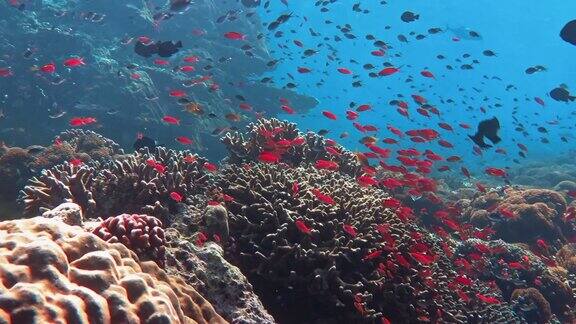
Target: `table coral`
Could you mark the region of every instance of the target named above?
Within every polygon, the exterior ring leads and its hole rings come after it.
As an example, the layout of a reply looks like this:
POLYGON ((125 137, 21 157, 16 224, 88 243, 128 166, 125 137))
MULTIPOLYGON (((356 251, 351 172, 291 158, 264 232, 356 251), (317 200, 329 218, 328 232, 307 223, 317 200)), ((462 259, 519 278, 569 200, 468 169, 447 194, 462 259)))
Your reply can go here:
POLYGON ((0 317, 2 322, 23 323, 62 323, 66 322, 85 323, 227 323, 201 295, 178 278, 169 276, 153 262, 140 262, 137 256, 121 244, 108 243, 78 227, 69 226, 54 219, 38 217, 31 219, 1 222, 0 227, 0 317))

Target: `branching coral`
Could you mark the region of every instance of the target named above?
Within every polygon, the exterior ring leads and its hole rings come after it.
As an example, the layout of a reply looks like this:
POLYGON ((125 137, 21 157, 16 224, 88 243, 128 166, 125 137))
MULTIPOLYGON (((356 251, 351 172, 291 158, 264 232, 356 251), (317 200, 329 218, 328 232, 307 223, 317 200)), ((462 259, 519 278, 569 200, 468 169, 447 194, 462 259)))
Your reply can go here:
MULTIPOLYGON (((391 209, 383 205, 392 206, 386 194, 378 189, 360 186, 352 179, 337 172, 323 172, 310 167, 287 169, 280 166, 259 164, 243 169, 229 168, 223 170, 218 182, 225 193, 234 198, 226 203, 229 213, 231 245, 228 251, 230 258, 246 271, 259 292, 274 291, 275 297, 265 295, 264 300, 275 300, 284 306, 268 305, 281 317, 299 321, 298 314, 282 312, 281 308, 297 307, 303 313, 307 314, 306 320, 321 318, 336 321, 364 318, 381 319, 386 317, 394 322, 413 322, 421 320, 467 322, 482 319, 492 321, 515 318, 514 313, 504 303, 487 307, 481 303, 467 303, 449 286, 456 275, 453 263, 445 254, 440 240, 415 224, 405 207, 396 206, 391 209)), ((488 287, 480 283, 475 288, 469 287, 467 299, 479 292, 490 292, 488 287)))
POLYGON ((161 221, 154 217, 146 215, 130 214, 124 214, 113 217, 110 217, 100 223, 97 227, 92 230, 92 233, 108 242, 120 242, 135 252, 141 258, 150 259, 163 266, 165 262, 165 236, 161 221))
POLYGON ((85 166, 75 166, 70 163, 66 162, 65 163, 44 171, 38 176, 31 179, 26 187, 22 190, 21 200, 23 201, 26 213, 30 215, 35 215, 52 209, 65 202, 74 202, 81 206, 85 214, 91 214, 96 213, 96 204, 89 189, 94 183, 95 171, 94 167, 85 166))
POLYGON ((24 190, 23 199, 27 212, 32 215, 41 209, 51 209, 63 202, 75 202, 81 206, 86 217, 93 218, 125 213, 142 213, 162 217, 164 222, 167 213, 175 211, 177 201, 172 197, 175 192, 185 200, 193 200, 195 194, 200 194, 208 183, 209 174, 203 167, 205 160, 196 157, 187 152, 178 152, 158 147, 154 152, 142 151, 111 162, 102 164, 94 162, 92 166, 73 167, 68 163, 43 172, 41 176, 31 180, 24 190))
POLYGON ((247 128, 247 135, 238 132, 234 133, 228 133, 221 140, 226 146, 229 152, 229 162, 238 164, 244 162, 257 162, 262 152, 273 152, 281 157, 278 161, 293 166, 297 166, 314 163, 318 160, 331 160, 337 162, 341 172, 354 176, 360 172, 361 165, 357 162, 356 155, 339 145, 333 146, 338 153, 331 155, 325 150, 328 145, 326 139, 314 133, 310 132, 303 134, 296 128, 296 124, 275 119, 260 119, 255 123, 251 123, 247 128))
POLYGON ((78 227, 69 226, 54 219, 37 218, 0 223, 0 301, 0 321, 7 323, 62 323, 66 322, 89 323, 226 323, 207 301, 191 287, 178 278, 168 276, 153 262, 140 262, 135 254, 122 245, 108 243, 78 227))

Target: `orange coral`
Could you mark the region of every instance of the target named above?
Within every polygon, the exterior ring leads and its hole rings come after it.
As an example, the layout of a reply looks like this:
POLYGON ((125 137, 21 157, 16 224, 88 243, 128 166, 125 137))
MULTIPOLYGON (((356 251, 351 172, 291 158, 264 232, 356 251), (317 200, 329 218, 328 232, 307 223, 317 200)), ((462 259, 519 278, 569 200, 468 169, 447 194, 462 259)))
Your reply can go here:
POLYGON ((119 243, 108 243, 78 227, 72 227, 54 219, 37 217, 33 219, 9 221, 0 223, 0 306, 0 322, 25 323, 89 323, 227 323, 206 300, 180 279, 169 276, 153 262, 140 262, 135 254, 119 243))

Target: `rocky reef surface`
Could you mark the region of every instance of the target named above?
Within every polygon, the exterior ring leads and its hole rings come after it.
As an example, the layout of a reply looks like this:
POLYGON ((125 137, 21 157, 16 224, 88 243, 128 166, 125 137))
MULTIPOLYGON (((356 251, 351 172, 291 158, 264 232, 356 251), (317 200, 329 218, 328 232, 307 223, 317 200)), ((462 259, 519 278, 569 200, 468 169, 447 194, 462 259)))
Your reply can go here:
POLYGON ((68 138, 61 136, 59 145, 70 145, 72 155, 57 160, 48 148, 3 148, 0 158, 0 170, 13 175, 6 191, 10 198, 20 188, 21 219, 0 221, 0 316, 5 321, 85 321, 95 317, 103 322, 238 323, 390 323, 440 322, 463 323, 547 323, 575 321, 576 253, 576 209, 571 188, 544 189, 514 185, 451 191, 414 170, 394 169, 387 165, 370 166, 357 155, 314 133, 303 133, 286 121, 260 119, 242 132, 228 134, 222 139, 230 155, 219 167, 191 152, 161 148, 125 154, 112 142, 87 132, 89 138, 98 139, 98 146, 84 144, 79 134, 68 138), (37 161, 42 161, 42 171, 36 170, 37 161))

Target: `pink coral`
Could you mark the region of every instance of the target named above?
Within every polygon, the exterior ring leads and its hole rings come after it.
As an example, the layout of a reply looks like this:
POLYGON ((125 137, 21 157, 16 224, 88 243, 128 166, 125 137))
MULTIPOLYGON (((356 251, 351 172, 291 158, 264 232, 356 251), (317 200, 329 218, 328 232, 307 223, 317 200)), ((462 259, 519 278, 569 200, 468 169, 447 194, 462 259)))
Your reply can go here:
POLYGON ((165 236, 161 221, 153 216, 133 214, 122 214, 117 216, 108 218, 95 228, 92 232, 106 241, 111 242, 120 242, 135 252, 141 257, 147 257, 152 259, 162 266, 165 260, 165 236))

